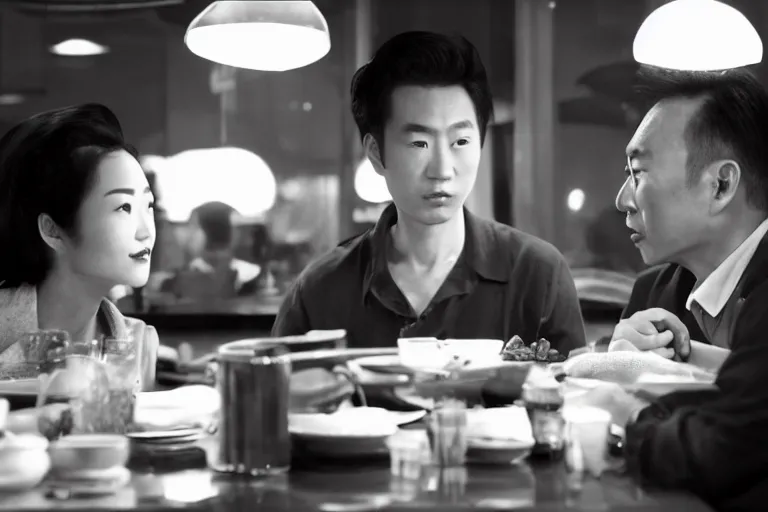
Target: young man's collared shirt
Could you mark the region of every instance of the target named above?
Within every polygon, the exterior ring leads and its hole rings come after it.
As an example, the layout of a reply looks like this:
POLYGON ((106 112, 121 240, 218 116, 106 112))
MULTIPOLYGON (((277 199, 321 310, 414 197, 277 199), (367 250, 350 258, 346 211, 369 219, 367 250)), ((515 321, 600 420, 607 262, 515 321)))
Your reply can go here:
POLYGON ((585 345, 585 333, 575 286, 564 258, 553 246, 535 237, 496 222, 480 218, 464 210, 466 230, 465 246, 457 262, 422 315, 416 318, 409 303, 390 275, 386 259, 386 248, 391 226, 397 222, 397 211, 391 204, 383 213, 374 228, 342 244, 310 264, 298 278, 285 298, 273 327, 273 336, 301 334, 314 329, 346 329, 349 347, 393 347, 399 337, 418 337, 496 339, 507 340, 517 333, 528 344, 542 337, 547 338, 554 348, 567 355, 570 350, 585 345))

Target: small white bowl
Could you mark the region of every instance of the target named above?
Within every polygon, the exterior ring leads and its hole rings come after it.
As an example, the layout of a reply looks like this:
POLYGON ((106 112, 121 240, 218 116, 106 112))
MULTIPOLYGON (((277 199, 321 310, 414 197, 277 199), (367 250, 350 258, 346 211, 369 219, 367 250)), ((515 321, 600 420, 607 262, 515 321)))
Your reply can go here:
POLYGON ((469 361, 469 366, 480 365, 501 360, 500 353, 504 344, 503 340, 485 339, 455 339, 439 340, 435 338, 399 338, 398 343, 398 351, 401 363, 406 367, 417 370, 441 370, 451 361, 457 358, 463 361, 469 361))
POLYGON ((103 434, 67 435, 51 444, 49 450, 53 471, 60 474, 71 472, 103 470, 124 466, 129 456, 129 442, 127 437, 121 435, 103 434))
POLYGON ((0 491, 21 491, 34 488, 43 480, 50 467, 50 458, 47 452, 48 442, 43 436, 32 434, 13 434, 7 431, 4 438, 0 440, 0 491))

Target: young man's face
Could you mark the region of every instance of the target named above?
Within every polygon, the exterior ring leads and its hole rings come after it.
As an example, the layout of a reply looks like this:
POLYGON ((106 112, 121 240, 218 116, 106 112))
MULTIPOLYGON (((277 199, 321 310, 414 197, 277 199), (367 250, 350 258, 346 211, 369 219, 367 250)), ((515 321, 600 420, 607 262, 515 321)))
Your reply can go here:
POLYGON ((383 165, 371 136, 366 137, 366 151, 377 172, 384 177, 399 214, 420 223, 430 225, 446 222, 461 210, 467 197, 474 185, 481 157, 480 131, 473 103, 465 88, 459 85, 442 87, 400 86, 392 92, 390 116, 384 130, 383 165))

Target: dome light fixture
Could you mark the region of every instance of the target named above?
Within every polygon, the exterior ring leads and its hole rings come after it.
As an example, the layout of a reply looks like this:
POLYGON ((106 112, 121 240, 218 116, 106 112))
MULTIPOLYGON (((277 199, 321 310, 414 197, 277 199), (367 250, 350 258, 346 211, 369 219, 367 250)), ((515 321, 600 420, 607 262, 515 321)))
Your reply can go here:
POLYGON ((763 48, 761 40, 755 28, 744 15, 735 8, 715 0, 675 0, 658 8, 647 17, 636 34, 633 45, 633 54, 637 63, 675 70, 700 71, 713 71, 730 69, 759 63, 762 59, 763 48))
POLYGON ((78 57, 100 55, 109 52, 109 48, 89 40, 85 39, 74 38, 66 40, 54 45, 50 49, 51 53, 62 56, 73 56, 78 57))
POLYGON ((284 71, 304 67, 321 59, 330 51, 331 45, 329 30, 326 20, 312 1, 217 1, 212 3, 193 20, 186 32, 185 43, 191 52, 210 61, 238 68, 265 71, 284 71))

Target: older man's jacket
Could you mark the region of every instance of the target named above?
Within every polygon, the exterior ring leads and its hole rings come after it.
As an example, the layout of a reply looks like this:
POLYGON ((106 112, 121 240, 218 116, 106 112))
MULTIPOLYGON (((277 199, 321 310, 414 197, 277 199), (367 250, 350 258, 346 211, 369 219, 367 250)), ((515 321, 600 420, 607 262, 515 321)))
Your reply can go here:
MULTIPOLYGON (((745 272, 743 284, 737 303, 736 323, 731 341, 731 353, 722 366, 716 380, 718 391, 702 392, 676 392, 663 397, 642 411, 635 422, 628 425, 625 452, 628 468, 646 484, 669 488, 689 489, 720 510, 762 510, 768 505, 768 235, 761 242, 745 272)), ((685 307, 685 302, 695 283, 695 278, 687 269, 670 264, 648 270, 639 277, 623 317, 644 309, 660 307, 674 313, 686 323, 693 339, 706 340, 692 315, 685 307)))

